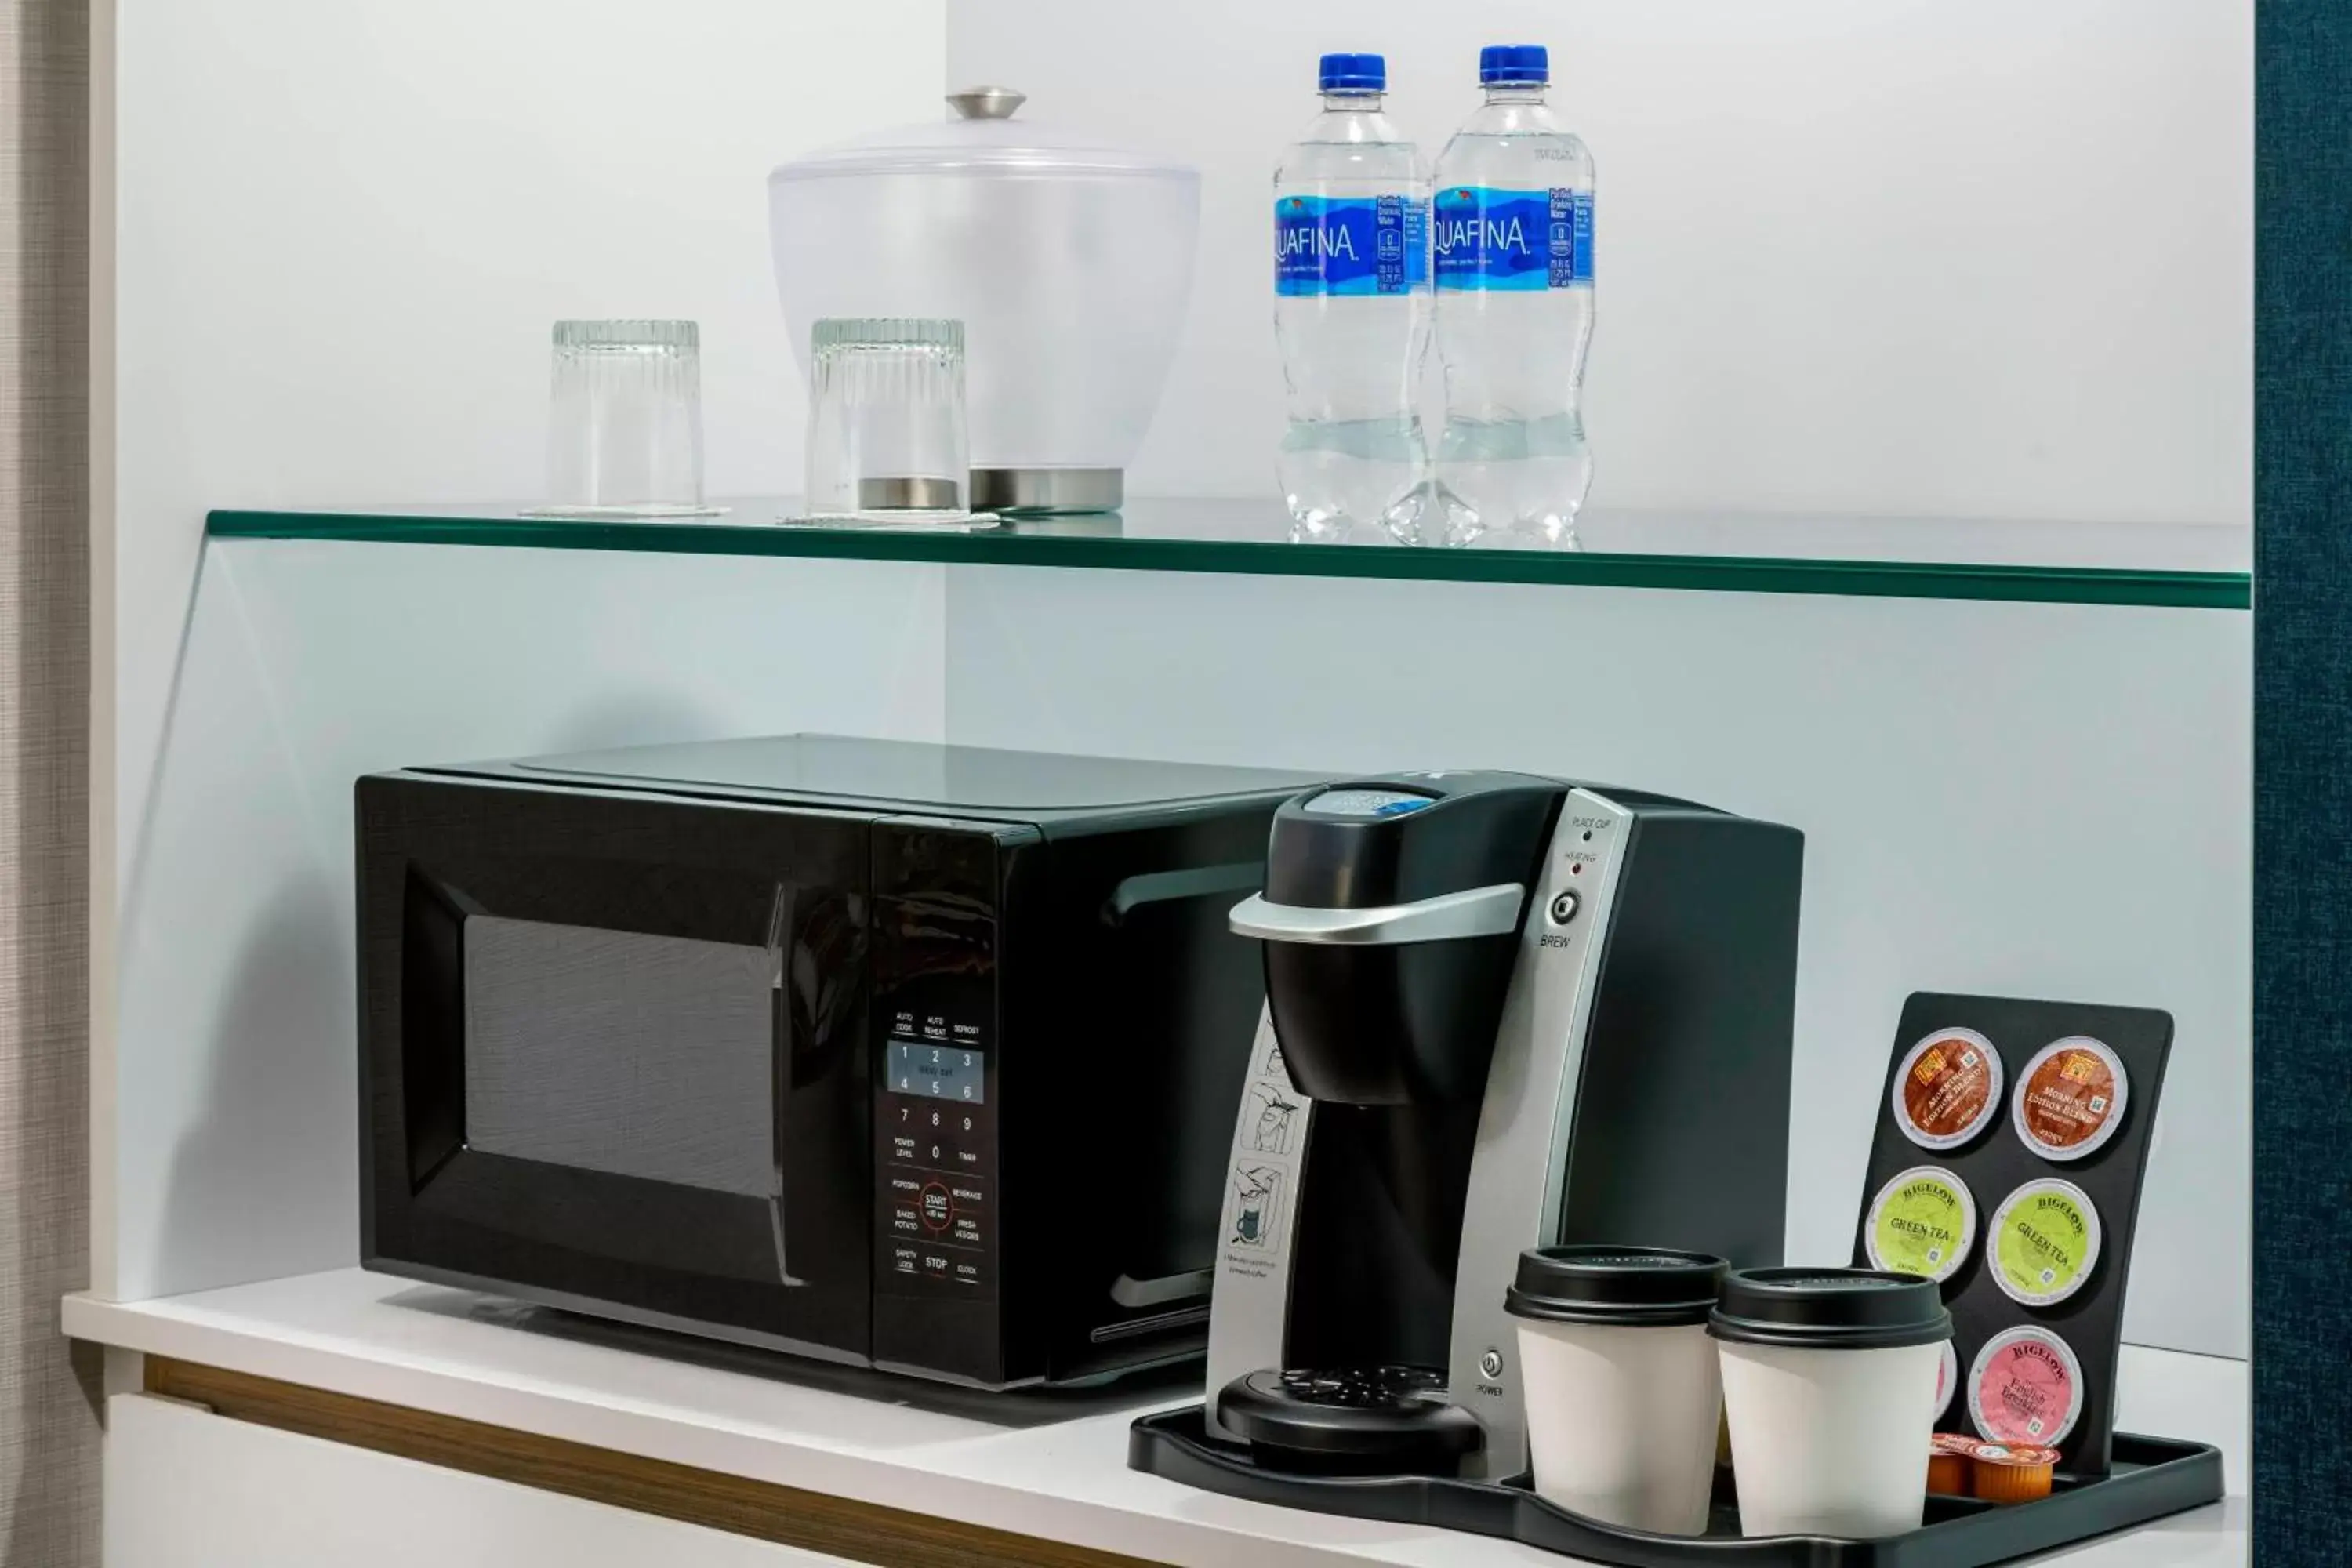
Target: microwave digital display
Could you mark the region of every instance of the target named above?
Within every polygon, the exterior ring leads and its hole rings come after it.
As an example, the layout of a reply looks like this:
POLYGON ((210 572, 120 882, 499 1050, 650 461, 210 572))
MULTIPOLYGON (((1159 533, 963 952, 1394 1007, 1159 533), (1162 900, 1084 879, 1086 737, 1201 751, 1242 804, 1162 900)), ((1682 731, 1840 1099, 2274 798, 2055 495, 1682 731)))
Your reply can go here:
POLYGON ((888 1089, 896 1092, 973 1104, 984 1103, 984 1053, 980 1049, 897 1040, 889 1041, 887 1066, 888 1089))

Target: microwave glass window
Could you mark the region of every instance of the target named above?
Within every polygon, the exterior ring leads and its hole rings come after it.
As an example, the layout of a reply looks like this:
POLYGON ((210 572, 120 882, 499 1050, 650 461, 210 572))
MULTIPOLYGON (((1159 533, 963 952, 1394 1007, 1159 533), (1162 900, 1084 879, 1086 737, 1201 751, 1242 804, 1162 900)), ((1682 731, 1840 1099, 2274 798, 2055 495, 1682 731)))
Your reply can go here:
POLYGON ((975 1104, 984 1103, 984 1054, 981 1050, 895 1040, 889 1043, 887 1088, 897 1092, 975 1104))
POLYGON ((489 1153, 758 1198, 774 1195, 774 954, 762 947, 475 915, 464 923, 466 1125, 467 1146, 489 1153))

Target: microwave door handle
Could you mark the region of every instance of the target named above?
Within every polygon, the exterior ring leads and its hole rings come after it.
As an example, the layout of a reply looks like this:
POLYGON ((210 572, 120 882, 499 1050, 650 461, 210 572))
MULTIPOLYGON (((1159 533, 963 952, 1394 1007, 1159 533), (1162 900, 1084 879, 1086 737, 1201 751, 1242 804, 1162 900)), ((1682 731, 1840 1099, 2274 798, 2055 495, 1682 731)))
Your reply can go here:
POLYGON ((1388 945, 1514 933, 1518 928, 1527 890, 1523 884, 1508 883, 1463 890, 1402 904, 1349 909, 1296 906, 1273 902, 1257 894, 1238 904, 1230 914, 1231 929, 1238 934, 1265 941, 1326 945, 1388 945))
POLYGON ((1151 905, 1239 891, 1256 892, 1265 883, 1265 862, 1256 860, 1137 875, 1121 879, 1114 888, 1099 911, 1102 925, 1113 928, 1120 927, 1135 910, 1151 905))
POLYGON ((788 1146, 787 1110, 791 1093, 792 1060, 791 1000, 787 972, 788 963, 789 894, 779 885, 771 910, 766 941, 771 964, 772 1159, 768 1206, 779 1283, 790 1289, 806 1283, 792 1275, 788 1261, 782 1151, 788 1146))
POLYGON ((1114 1302, 1122 1308, 1131 1310, 1210 1297, 1214 1270, 1205 1268, 1163 1276, 1137 1279, 1122 1272, 1113 1282, 1108 1292, 1114 1302))

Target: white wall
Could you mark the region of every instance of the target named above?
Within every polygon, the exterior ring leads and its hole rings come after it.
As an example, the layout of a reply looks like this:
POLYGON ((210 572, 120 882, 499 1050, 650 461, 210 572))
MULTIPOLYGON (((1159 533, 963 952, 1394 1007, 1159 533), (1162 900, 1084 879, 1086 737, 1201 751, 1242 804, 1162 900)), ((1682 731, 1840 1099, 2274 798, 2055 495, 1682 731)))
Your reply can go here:
POLYGON ((1314 58, 1331 47, 1385 50, 1398 121, 1432 155, 1477 101, 1475 52, 1483 42, 1535 41, 1552 47, 1559 104, 1598 157, 1599 322, 1588 390, 1597 472, 1593 506, 2248 523, 2251 516, 2252 6, 2243 0, 1283 0, 1105 6, 1091 0, 959 0, 949 16, 949 73, 959 81, 1003 81, 1031 95, 1024 111, 1182 153, 1203 167, 1203 232, 1190 331, 1130 489, 1139 494, 1268 492, 1281 386, 1270 327, 1269 178, 1277 153, 1315 112, 1314 58))
POLYGON ((864 0, 854 5, 723 0, 115 0, 114 113, 99 126, 117 245, 95 260, 115 311, 96 328, 118 401, 102 408, 98 460, 114 484, 116 775, 116 879, 131 874, 207 508, 531 499, 541 489, 550 323, 560 316, 681 316, 701 322, 708 477, 713 495, 796 489, 804 404, 771 281, 763 177, 782 158, 860 131, 939 112, 945 0, 864 0))
POLYGON ((127 887, 121 935, 114 1103, 96 1142, 93 1287, 101 1296, 133 1300, 352 1264, 358 1258, 356 1016, 351 787, 360 773, 402 765, 703 737, 815 730, 933 741, 944 737, 944 571, 937 565, 331 543, 221 542, 206 552, 148 822, 150 840, 127 887))
MULTIPOLYGON (((1802 823, 1816 843, 1808 963, 1827 966, 1808 1062, 1884 1047, 1892 1000, 1912 985, 2054 990, 2173 1006, 2184 1023, 2168 1159, 2154 1176, 2134 1332, 2201 1349, 2243 1348, 2243 1280, 2200 1269, 2190 1237, 2244 1217, 2246 616, 1332 583, 814 570, 824 563, 257 546, 248 581, 193 586, 205 509, 529 496, 540 479, 547 321, 567 314, 678 313, 702 321, 712 490, 787 489, 799 465, 799 394, 769 280, 761 176, 782 156, 861 128, 935 115, 942 76, 1010 79, 1048 117, 1186 148, 1208 168, 1202 279, 1184 355, 1136 488, 1260 493, 1277 412, 1264 288, 1265 168, 1312 103, 1304 73, 1329 43, 1387 47, 1410 126, 1431 141, 1472 101, 1465 62, 1489 34, 1548 37, 1602 164, 1603 329, 1592 390, 1604 504, 2237 521, 2246 516, 2247 16, 2222 0, 1836 4, 1494 0, 1454 11, 1391 0, 1083 8, 1064 0, 913 0, 833 5, 614 0, 121 0, 115 77, 101 80, 98 452, 102 606, 115 615, 101 760, 96 1068, 96 1287, 131 1298, 345 1261, 351 1241, 347 858, 335 845, 352 772, 424 757, 801 724, 1119 752, 1331 764, 1489 762, 1615 775, 1802 823), (2026 898, 2004 902, 1968 799, 2061 785, 2064 809, 2038 827, 2026 898), (1400 634, 1491 648, 1493 682, 1433 661, 1393 686, 1358 688, 1324 666, 1329 649, 1400 634), (2168 873, 2175 800, 2211 814, 2196 895, 2168 873), (838 648, 879 626, 909 662, 845 683, 838 648), (1612 682, 1597 729, 1565 729, 1591 681, 1612 682), (240 1204, 292 1194, 286 1224, 251 1226, 240 1204), (1938 738, 1965 734, 1967 793, 1944 774, 1938 738), (108 942, 120 929, 121 1019, 109 1030, 108 942), (1265 674, 1311 667, 1329 679, 1308 693, 1265 674)), ((1862 1158, 1834 1138, 1801 1144, 1795 1191, 1837 1193, 1862 1158)))
POLYGON ((777 161, 842 136, 939 111, 945 0, 867 0, 852 6, 711 0, 92 0, 92 1074, 97 1282, 110 1279, 118 931, 136 921, 127 894, 151 838, 148 816, 193 600, 205 511, 219 506, 349 506, 534 497, 541 489, 551 321, 567 316, 675 315, 701 322, 709 489, 718 495, 796 489, 804 405, 769 272, 764 175, 777 161))
POLYGON ((2251 617, 2238 612, 2074 605, 255 542, 209 552, 142 859, 122 927, 117 1105, 98 1172, 114 1210, 96 1270, 100 1293, 130 1300, 347 1264, 356 1256, 349 782, 361 772, 414 762, 798 727, 1067 751, 1317 768, 1501 765, 1675 792, 1800 826, 1809 836, 1790 1185, 1791 1257, 1822 1262, 1846 1253, 1895 1018, 1914 988, 2047 996, 2167 1007, 2179 1025, 2143 1212, 2127 1330, 2136 1342, 2243 1355, 2248 1288, 2242 1269, 2214 1268, 2209 1243, 2248 1212, 2251 617))
POLYGON ((2242 1258, 2212 1238, 2242 1234, 2250 1206, 2251 616, 2226 611, 1168 574, 949 568, 946 715, 953 742, 1318 769, 1503 766, 1673 793, 1799 827, 1807 835, 1789 1172, 1790 1259, 1843 1263, 1853 1247, 1872 1131, 1904 997, 1932 990, 2156 1006, 2178 1024, 2141 1211, 2125 1330, 2133 1342, 2239 1357, 2247 1353, 2249 1303, 2242 1258))

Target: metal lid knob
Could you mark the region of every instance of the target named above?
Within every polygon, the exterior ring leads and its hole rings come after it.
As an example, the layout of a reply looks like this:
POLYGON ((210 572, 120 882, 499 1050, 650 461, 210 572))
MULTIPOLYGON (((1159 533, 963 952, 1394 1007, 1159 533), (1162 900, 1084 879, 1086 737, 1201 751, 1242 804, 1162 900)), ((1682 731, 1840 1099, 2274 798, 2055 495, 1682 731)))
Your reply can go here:
POLYGON ((946 100, 963 120, 1007 120, 1025 100, 1025 94, 1009 88, 982 85, 946 95, 946 100))

